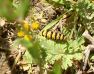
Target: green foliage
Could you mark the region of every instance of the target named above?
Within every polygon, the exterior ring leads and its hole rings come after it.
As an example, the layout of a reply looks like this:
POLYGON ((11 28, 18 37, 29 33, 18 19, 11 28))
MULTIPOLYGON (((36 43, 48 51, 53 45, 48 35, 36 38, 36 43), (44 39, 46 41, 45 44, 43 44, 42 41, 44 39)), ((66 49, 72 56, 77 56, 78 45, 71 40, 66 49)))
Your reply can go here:
POLYGON ((94 3, 90 2, 90 0, 80 0, 82 1, 78 1, 76 8, 76 10, 80 16, 86 19, 91 20, 92 20, 92 19, 94 16, 94 11, 93 13, 94 9, 94 3))
POLYGON ((89 57, 89 60, 93 62, 94 62, 94 54, 92 52, 89 57))
POLYGON ((18 8, 17 6, 15 11, 17 16, 19 16, 20 19, 24 19, 28 12, 30 6, 28 5, 30 5, 29 0, 21 0, 20 5, 19 3, 18 8))
POLYGON ((68 0, 48 0, 48 2, 51 2, 52 1, 52 4, 56 3, 56 4, 64 6, 64 10, 67 11, 70 9, 73 10, 68 13, 69 14, 73 15, 69 18, 68 17, 68 22, 65 24, 68 26, 64 27, 66 26, 63 27, 63 32, 66 36, 68 40, 68 41, 64 43, 63 41, 62 44, 57 43, 50 40, 45 41, 45 42, 44 44, 44 40, 40 40, 43 42, 42 47, 45 47, 47 54, 47 56, 46 61, 51 63, 52 64, 57 60, 62 59, 62 65, 61 65, 63 69, 67 69, 70 65, 71 67, 73 62, 71 61, 74 60, 81 60, 83 55, 82 56, 82 52, 84 48, 83 43, 84 43, 84 39, 81 36, 85 29, 88 29, 94 36, 94 28, 93 30, 94 26, 93 27, 94 23, 91 24, 92 21, 93 23, 94 19, 94 3, 89 0, 76 0, 78 1, 68 0), (73 40, 74 39, 76 40, 73 40))
POLYGON ((51 74, 62 74, 61 64, 60 63, 60 59, 58 63, 58 61, 56 62, 55 63, 53 67, 53 70, 51 74))
POLYGON ((52 20, 49 24, 46 24, 48 25, 41 30, 46 30, 51 28, 52 26, 56 25, 56 22, 57 24, 62 17, 64 19, 65 18, 64 15, 66 15, 68 12, 73 11, 71 9, 69 10, 55 19, 56 20, 52 20))
POLYGON ((27 53, 24 55, 29 58, 31 54, 31 56, 33 58, 30 58, 34 60, 29 60, 31 59, 27 60, 30 62, 31 61, 36 63, 40 63, 40 50, 41 50, 39 45, 38 42, 33 42, 22 39, 20 42, 21 42, 21 44, 27 48, 27 53), (29 55, 28 56, 28 54, 29 54, 29 55))
MULTIPOLYGON (((51 27, 55 25, 62 19, 64 15, 72 15, 68 18, 66 18, 66 25, 65 23, 62 29, 63 29, 63 34, 66 35, 66 41, 58 42, 60 41, 54 41, 38 35, 37 34, 34 41, 28 41, 23 39, 19 40, 18 39, 17 45, 20 44, 21 44, 27 48, 27 49, 23 57, 29 63, 36 63, 40 65, 42 67, 46 64, 50 64, 54 65, 53 68, 52 74, 61 74, 61 68, 66 70, 67 68, 72 66, 73 62, 73 60, 81 60, 83 55, 82 52, 84 49, 84 38, 82 36, 83 31, 86 29, 90 30, 94 36, 94 3, 89 0, 79 0, 75 1, 71 0, 48 0, 48 2, 50 1, 56 3, 56 4, 64 7, 64 14, 61 14, 61 16, 54 20, 50 23, 44 28, 42 30, 50 29, 51 27)), ((16 4, 11 0, 0 0, 0 8, 1 6, 0 12, 0 16, 2 16, 6 18, 6 19, 10 21, 14 21, 15 19, 19 19, 23 20, 26 16, 29 10, 29 6, 30 4, 29 0, 20 0, 18 5, 16 4)), ((92 60, 94 57, 93 55, 91 58, 92 60)), ((16 45, 15 43, 14 45, 16 45)))
POLYGON ((83 49, 82 46, 83 48, 82 44, 84 43, 84 39, 83 38, 79 38, 76 40, 71 40, 64 43, 65 42, 60 43, 54 42, 56 41, 48 40, 47 39, 43 37, 39 37, 40 41, 39 39, 40 45, 41 47, 46 50, 46 52, 47 56, 45 60, 47 60, 45 61, 51 64, 54 64, 55 61, 57 60, 57 61, 61 59, 62 59, 62 68, 65 69, 66 69, 70 66, 72 66, 72 62, 73 64, 72 59, 76 58, 74 59, 76 60, 81 60, 82 58, 82 53, 83 49))
POLYGON ((14 13, 13 8, 12 1, 10 0, 5 1, 7 0, 0 0, 0 9, 1 7, 0 12, 0 16, 4 16, 5 17, 9 20, 14 19, 15 18, 15 14, 10 14, 13 13, 14 13))
MULTIPOLYGON (((73 61, 71 60, 81 60, 82 58, 82 52, 84 48, 84 46, 82 45, 84 42, 83 36, 82 38, 80 33, 79 35, 79 31, 77 31, 75 27, 77 25, 72 24, 67 28, 63 27, 63 33, 67 36, 67 40, 69 40, 64 42, 62 41, 61 43, 57 41, 52 41, 54 40, 47 39, 43 37, 38 36, 40 37, 39 38, 40 46, 44 49, 45 49, 47 56, 45 60, 47 62, 51 64, 52 64, 56 63, 54 62, 60 60, 60 58, 62 62, 61 65, 62 69, 65 69, 66 71, 67 68, 72 66, 73 61), (76 35, 75 38, 76 36, 75 40, 71 39, 73 36, 74 33, 76 35), (74 27, 69 27, 72 26, 74 27)), ((51 27, 53 24, 53 22, 52 22, 45 27, 45 28, 49 26, 51 27)), ((74 16, 72 19, 75 20, 73 18, 75 18, 74 16)), ((72 22, 74 22, 73 20, 72 22)))
POLYGON ((33 62, 33 58, 29 52, 27 50, 23 56, 24 59, 27 63, 32 64, 33 62))
POLYGON ((19 39, 16 39, 13 43, 11 47, 12 50, 17 49, 18 49, 18 46, 22 44, 23 46, 28 47, 24 49, 26 49, 25 55, 24 53, 23 57, 26 62, 31 64, 33 62, 33 58, 29 52, 27 51, 29 46, 30 48, 32 45, 32 43, 28 41, 26 41, 22 39, 18 38, 19 39), (28 46, 27 44, 28 42, 28 46))
POLYGON ((94 11, 93 13, 94 9, 94 3, 93 3, 89 0, 79 0, 75 1, 71 0, 50 0, 59 4, 62 4, 66 9, 70 9, 71 8, 76 12, 77 12, 78 15, 81 15, 79 16, 85 19, 92 20, 92 19, 94 16, 94 11))
POLYGON ((8 1, 4 0, 0 0, 0 9, 1 7, 0 11, 0 15, 1 17, 5 17, 7 20, 12 21, 19 19, 22 19, 20 20, 24 19, 27 14, 27 13, 29 9, 29 4, 30 6, 29 0, 21 0, 20 4, 19 5, 15 7, 15 4, 14 6, 13 0, 6 0, 8 1))

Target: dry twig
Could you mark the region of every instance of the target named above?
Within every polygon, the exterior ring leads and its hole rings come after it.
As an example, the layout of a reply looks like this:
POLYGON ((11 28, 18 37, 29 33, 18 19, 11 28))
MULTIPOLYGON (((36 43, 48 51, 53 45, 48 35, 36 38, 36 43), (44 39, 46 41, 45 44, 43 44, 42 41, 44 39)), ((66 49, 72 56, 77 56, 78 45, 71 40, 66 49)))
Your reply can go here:
POLYGON ((90 51, 93 51, 94 49, 94 41, 93 37, 89 34, 87 30, 83 33, 83 36, 91 42, 91 44, 90 44, 85 48, 83 61, 84 62, 83 69, 84 71, 86 68, 87 64, 90 53, 90 51))

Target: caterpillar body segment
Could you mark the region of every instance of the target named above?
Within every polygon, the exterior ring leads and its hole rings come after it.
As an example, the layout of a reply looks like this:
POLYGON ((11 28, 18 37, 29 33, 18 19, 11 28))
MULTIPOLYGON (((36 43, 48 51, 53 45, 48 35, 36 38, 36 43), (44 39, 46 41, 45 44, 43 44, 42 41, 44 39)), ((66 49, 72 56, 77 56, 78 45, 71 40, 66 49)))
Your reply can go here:
POLYGON ((43 31, 42 32, 42 36, 46 37, 47 35, 47 30, 43 31))
POLYGON ((54 31, 51 36, 53 37, 51 38, 55 40, 56 38, 56 33, 54 31))
POLYGON ((47 36, 46 37, 50 39, 51 37, 52 32, 50 31, 46 32, 47 36))
POLYGON ((64 39, 64 35, 58 32, 51 31, 47 30, 44 30, 40 32, 40 35, 45 37, 49 39, 58 40, 63 40, 64 39))
POLYGON ((65 39, 64 38, 64 35, 61 34, 60 39, 61 40, 65 39))
POLYGON ((56 34, 56 39, 59 40, 60 40, 60 38, 61 34, 59 33, 56 34))

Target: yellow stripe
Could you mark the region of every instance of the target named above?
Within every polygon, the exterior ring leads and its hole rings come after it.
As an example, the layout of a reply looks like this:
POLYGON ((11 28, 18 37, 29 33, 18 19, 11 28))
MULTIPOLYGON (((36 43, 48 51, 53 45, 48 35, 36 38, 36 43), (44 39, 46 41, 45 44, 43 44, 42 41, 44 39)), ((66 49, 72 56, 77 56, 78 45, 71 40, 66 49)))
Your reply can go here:
POLYGON ((52 39, 55 39, 56 33, 57 32, 53 32, 52 37, 52 39))
POLYGON ((56 40, 59 40, 60 36, 60 33, 57 33, 56 38, 56 40))
POLYGON ((63 34, 61 34, 60 39, 61 40, 63 40, 63 34))
POLYGON ((46 37, 47 31, 48 30, 44 30, 42 33, 42 35, 46 37))
POLYGON ((48 31, 47 34, 47 38, 49 38, 50 40, 52 32, 50 31, 48 31))

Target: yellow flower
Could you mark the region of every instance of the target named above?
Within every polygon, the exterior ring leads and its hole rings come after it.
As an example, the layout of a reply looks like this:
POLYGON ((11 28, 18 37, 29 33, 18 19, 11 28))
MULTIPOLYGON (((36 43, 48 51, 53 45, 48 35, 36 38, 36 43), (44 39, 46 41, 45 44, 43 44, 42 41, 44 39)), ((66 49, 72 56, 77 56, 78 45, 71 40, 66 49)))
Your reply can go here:
POLYGON ((30 26, 28 22, 26 21, 24 21, 23 27, 27 32, 30 28, 30 26))
POLYGON ((33 22, 31 26, 32 29, 35 30, 39 29, 40 25, 39 22, 35 21, 37 22, 33 22))
POLYGON ((17 36, 22 37, 25 35, 23 31, 19 31, 17 34, 17 36))
POLYGON ((24 39, 28 41, 32 40, 32 36, 30 35, 26 35, 25 34, 24 39))

